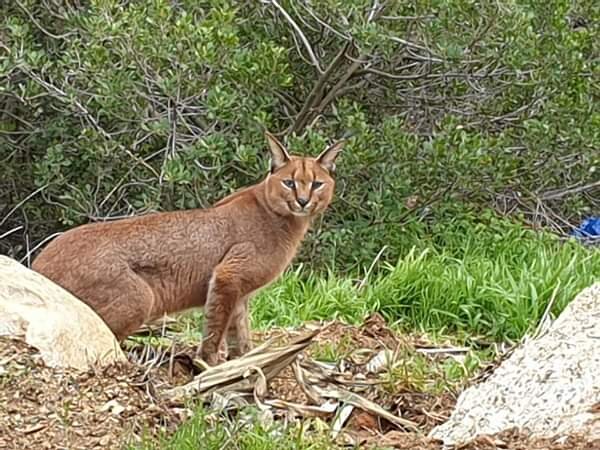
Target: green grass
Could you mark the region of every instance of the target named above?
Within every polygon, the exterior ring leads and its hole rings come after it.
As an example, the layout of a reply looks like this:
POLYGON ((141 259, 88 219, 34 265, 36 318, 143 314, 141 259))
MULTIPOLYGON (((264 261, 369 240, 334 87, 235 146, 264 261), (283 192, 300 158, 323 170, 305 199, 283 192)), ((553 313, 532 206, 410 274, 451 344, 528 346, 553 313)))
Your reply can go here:
POLYGON ((276 423, 269 425, 262 419, 256 415, 257 411, 249 408, 244 412, 244 419, 224 420, 221 416, 217 427, 211 424, 215 420, 200 408, 191 419, 179 428, 173 436, 156 439, 145 439, 141 444, 129 446, 129 450, 216 450, 220 449, 257 450, 277 450, 281 449, 312 450, 322 450, 336 448, 328 437, 326 433, 307 433, 308 422, 292 424, 285 428, 281 425, 276 423))
POLYGON ((313 346, 312 355, 313 358, 320 361, 335 362, 347 357, 353 350, 356 350, 355 345, 352 341, 349 336, 343 336, 336 342, 322 342, 313 346))
POLYGON ((600 250, 585 248, 574 242, 563 242, 552 236, 527 230, 505 221, 495 220, 487 225, 461 222, 452 225, 432 241, 422 240, 404 255, 400 255, 396 264, 384 264, 360 286, 358 279, 337 276, 331 271, 323 276, 315 274, 305 267, 299 267, 285 274, 280 281, 257 296, 252 303, 253 322, 255 327, 266 328, 274 325, 295 326, 307 321, 338 318, 351 323, 360 323, 368 313, 379 312, 394 326, 434 333, 468 333, 500 340, 517 339, 537 324, 551 298, 555 295, 553 314, 559 313, 580 290, 600 279, 600 250))
POLYGON ((421 354, 412 347, 406 347, 400 351, 397 360, 383 371, 380 376, 383 382, 382 387, 393 395, 399 392, 416 392, 440 395, 446 392, 459 393, 465 385, 476 373, 480 369, 493 360, 496 355, 492 348, 480 351, 470 350, 464 355, 460 355, 461 359, 449 357, 438 358, 421 354))

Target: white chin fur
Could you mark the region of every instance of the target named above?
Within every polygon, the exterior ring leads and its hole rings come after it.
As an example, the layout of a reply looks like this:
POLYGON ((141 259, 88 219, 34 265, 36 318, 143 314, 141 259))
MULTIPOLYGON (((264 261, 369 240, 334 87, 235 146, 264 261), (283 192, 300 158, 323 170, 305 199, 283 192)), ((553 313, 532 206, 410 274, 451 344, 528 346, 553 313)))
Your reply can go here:
POLYGON ((301 217, 305 217, 310 215, 310 211, 293 211, 293 210, 291 211, 294 216, 301 217))

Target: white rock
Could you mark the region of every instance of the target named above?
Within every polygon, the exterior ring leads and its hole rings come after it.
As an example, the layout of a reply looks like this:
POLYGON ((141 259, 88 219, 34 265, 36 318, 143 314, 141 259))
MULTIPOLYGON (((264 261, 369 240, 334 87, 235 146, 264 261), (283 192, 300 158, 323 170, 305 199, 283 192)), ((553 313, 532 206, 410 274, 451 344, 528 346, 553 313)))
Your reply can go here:
POLYGON ((127 360, 112 332, 102 320, 91 308, 64 289, 40 274, 27 268, 11 258, 0 255, 0 335, 16 337, 23 340, 40 351, 42 359, 49 367, 68 367, 85 370, 94 365, 104 365, 127 360))
POLYGON ((600 436, 600 417, 589 409, 600 401, 600 307, 600 282, 582 291, 568 306, 543 336, 528 341, 514 351, 494 372, 487 380, 466 390, 460 395, 455 409, 448 421, 432 430, 430 437, 443 440, 447 446, 463 443, 483 434, 493 434, 514 427, 540 437, 550 437, 563 436, 575 432, 582 433, 592 439, 600 436))

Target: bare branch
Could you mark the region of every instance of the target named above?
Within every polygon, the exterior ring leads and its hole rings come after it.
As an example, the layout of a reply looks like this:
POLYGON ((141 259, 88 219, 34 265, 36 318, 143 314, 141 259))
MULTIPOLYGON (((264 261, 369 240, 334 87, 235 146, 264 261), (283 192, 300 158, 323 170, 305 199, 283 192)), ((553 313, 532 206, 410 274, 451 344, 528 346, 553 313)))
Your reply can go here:
POLYGON ((388 72, 374 68, 366 68, 361 71, 363 73, 370 73, 381 76, 387 78, 399 80, 410 80, 422 78, 426 78, 428 76, 425 74, 418 74, 404 75, 396 74, 388 72))
POLYGON ((0 222, 0 227, 5 223, 12 214, 16 211, 25 203, 33 197, 48 187, 48 184, 45 184, 28 195, 22 200, 13 207, 8 213, 0 222))
POLYGON ((294 123, 291 128, 291 132, 296 132, 303 128, 308 121, 308 115, 310 111, 319 101, 321 92, 327 82, 333 73, 343 61, 345 54, 352 44, 349 40, 342 48, 327 68, 322 74, 315 84, 294 123))
POLYGON ((5 238, 14 233, 22 229, 24 225, 20 225, 0 235, 0 240, 5 238))
POLYGON ((390 16, 382 15, 381 18, 383 20, 404 20, 409 21, 424 20, 433 19, 437 16, 433 15, 429 15, 409 16, 390 16))
POLYGON ((30 262, 29 262, 32 254, 37 250, 42 247, 45 243, 62 234, 61 232, 57 232, 50 235, 41 240, 41 241, 32 248, 27 250, 26 255, 18 262, 23 263, 26 259, 28 262, 28 266, 30 266, 30 262))
POLYGON ((271 0, 271 2, 281 13, 294 29, 299 36, 303 43, 308 53, 313 65, 315 66, 319 73, 323 73, 318 60, 308 40, 304 34, 301 29, 293 19, 281 5, 275 0, 271 0))
POLYGON ((394 36, 387 36, 388 39, 406 46, 412 48, 425 51, 429 54, 434 56, 436 58, 429 58, 434 59, 438 62, 444 61, 438 56, 434 54, 432 50, 426 47, 404 39, 394 36))
POLYGON ((337 30, 332 26, 316 15, 314 11, 310 8, 303 3, 305 2, 300 2, 300 4, 313 19, 326 29, 330 31, 337 36, 342 39, 346 40, 350 40, 351 36, 343 33, 337 30))
POLYGON ((351 64, 348 69, 341 78, 332 88, 325 97, 320 103, 316 109, 317 113, 322 112, 327 105, 336 97, 338 92, 353 74, 360 67, 368 61, 365 60, 357 60, 351 64))
POLYGON ((580 186, 576 186, 563 189, 555 190, 541 194, 539 197, 540 200, 546 200, 557 199, 565 196, 579 193, 591 190, 600 187, 600 181, 596 181, 585 185, 580 186))
MULTIPOLYGON (((367 18, 367 22, 369 22, 373 21, 376 15, 376 14, 380 8, 379 1, 377 0, 375 0, 371 8, 370 9, 369 14, 367 18)), ((384 6, 380 7, 383 8, 383 7, 384 6)))

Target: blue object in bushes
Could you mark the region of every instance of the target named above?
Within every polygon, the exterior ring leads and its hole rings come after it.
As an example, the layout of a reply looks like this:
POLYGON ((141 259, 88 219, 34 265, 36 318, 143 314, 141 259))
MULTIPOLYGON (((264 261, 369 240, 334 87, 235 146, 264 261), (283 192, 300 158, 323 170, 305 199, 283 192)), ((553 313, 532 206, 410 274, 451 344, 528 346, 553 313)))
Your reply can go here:
POLYGON ((580 227, 575 229, 571 234, 573 236, 582 239, 596 239, 600 238, 600 217, 591 217, 586 219, 581 223, 580 227))

